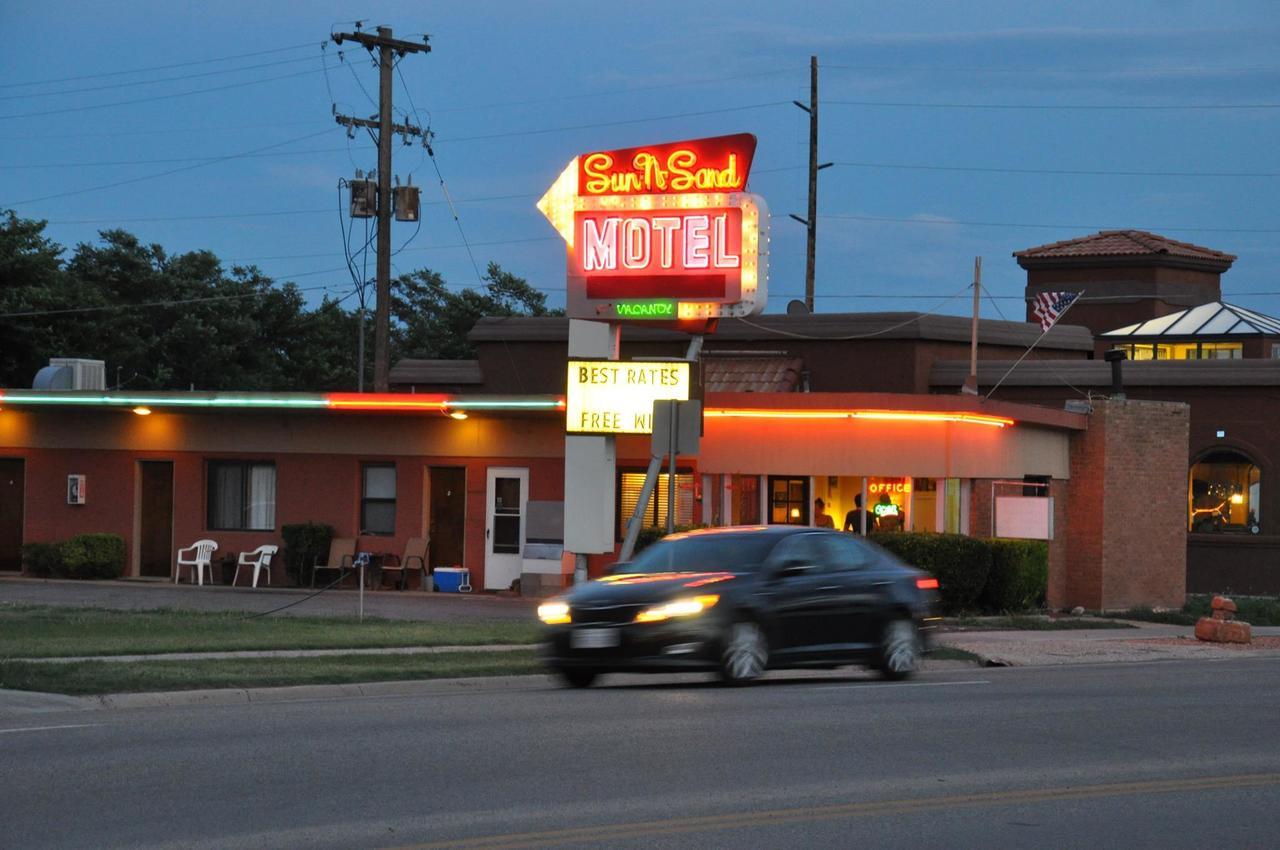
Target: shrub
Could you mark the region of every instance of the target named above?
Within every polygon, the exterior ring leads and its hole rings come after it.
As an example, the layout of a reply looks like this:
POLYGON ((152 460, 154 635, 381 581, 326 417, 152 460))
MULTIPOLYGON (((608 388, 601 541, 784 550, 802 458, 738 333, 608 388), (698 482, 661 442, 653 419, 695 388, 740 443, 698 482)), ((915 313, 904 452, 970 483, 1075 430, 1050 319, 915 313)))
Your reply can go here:
POLYGON ((1043 606, 1047 590, 1048 566, 1048 546, 1045 542, 1024 540, 989 539, 985 541, 992 553, 992 566, 985 586, 979 599, 980 608, 987 613, 1019 612, 1043 606))
POLYGON ((30 543, 22 545, 22 563, 24 571, 28 575, 44 577, 65 575, 61 544, 53 543, 30 543))
POLYGON ((281 530, 284 543, 284 557, 287 574, 294 583, 302 584, 308 571, 318 560, 328 558, 329 547, 335 533, 334 527, 326 524, 312 523, 284 524, 281 530))
MULTIPOLYGON (((646 526, 641 528, 638 534, 633 556, 649 546, 667 536, 664 526, 646 526)), ((674 534, 707 527, 705 525, 676 525, 674 534)))
POLYGON ((957 534, 923 532, 875 534, 871 539, 907 563, 933 575, 939 580, 941 604, 944 611, 949 614, 975 610, 988 578, 992 564, 992 549, 986 541, 957 534))
POLYGON ((61 545, 61 557, 68 577, 90 579, 112 579, 120 577, 125 572, 126 548, 123 538, 117 534, 95 533, 76 535, 61 545))

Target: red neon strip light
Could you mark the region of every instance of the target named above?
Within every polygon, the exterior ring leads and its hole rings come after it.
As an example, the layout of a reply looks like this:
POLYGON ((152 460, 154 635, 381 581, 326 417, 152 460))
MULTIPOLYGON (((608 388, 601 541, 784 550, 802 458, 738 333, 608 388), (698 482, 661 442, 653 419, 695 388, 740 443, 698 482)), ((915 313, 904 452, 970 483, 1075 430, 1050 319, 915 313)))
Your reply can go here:
POLYGON ((411 395, 388 393, 381 394, 371 393, 333 393, 325 395, 325 400, 329 408, 353 410, 445 410, 448 406, 448 397, 441 395, 411 395))

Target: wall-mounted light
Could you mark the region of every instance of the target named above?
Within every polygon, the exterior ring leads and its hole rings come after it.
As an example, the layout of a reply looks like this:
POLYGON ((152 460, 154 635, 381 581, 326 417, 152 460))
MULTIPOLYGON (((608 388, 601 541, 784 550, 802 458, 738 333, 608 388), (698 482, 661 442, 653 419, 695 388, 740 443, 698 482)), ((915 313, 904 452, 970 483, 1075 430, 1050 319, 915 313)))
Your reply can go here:
POLYGON ((1216 437, 1220 439, 1225 438, 1226 434, 1226 431, 1221 429, 1216 431, 1216 437))
POLYGON ((133 413, 140 416, 145 416, 150 415, 152 411, 149 407, 143 406, 137 406, 132 409, 133 413))
POLYGON ((452 419, 459 420, 459 421, 468 419, 468 415, 465 411, 455 410, 449 413, 449 415, 452 419))

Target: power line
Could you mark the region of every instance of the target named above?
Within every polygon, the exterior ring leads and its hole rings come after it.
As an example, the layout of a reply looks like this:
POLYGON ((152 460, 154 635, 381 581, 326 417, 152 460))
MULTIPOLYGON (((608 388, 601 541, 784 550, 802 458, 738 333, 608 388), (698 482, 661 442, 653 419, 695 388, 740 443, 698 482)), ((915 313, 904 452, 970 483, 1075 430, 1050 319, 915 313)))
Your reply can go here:
MULTIPOLYGON (((156 127, 140 130, 128 130, 104 132, 81 132, 77 130, 75 134, 76 138, 109 138, 131 136, 151 136, 191 133, 199 133, 204 134, 244 130, 271 129, 308 125, 320 126, 314 119, 301 121, 277 122, 231 125, 223 124, 211 126, 183 127, 179 128, 163 127, 156 127)), ((63 133, 14 136, 0 136, 0 140, 9 141, 35 141, 45 139, 66 139, 69 133, 63 133)))
MULTIPOLYGON (((78 168, 140 165, 211 161, 219 158, 219 156, 207 157, 181 157, 138 160, 122 160, 91 162, 70 162, 27 164, 0 164, 0 170, 20 170, 62 168, 78 168)), ((239 158, 259 158, 297 156, 343 152, 347 148, 335 148, 243 155, 239 158)))
MULTIPOLYGON (((268 293, 259 290, 253 292, 182 299, 176 299, 136 304, 118 304, 47 310, 28 311, 0 314, 0 318, 17 318, 97 312, 116 310, 179 306, 217 301, 234 300, 257 297, 268 293)), ((336 289, 334 285, 324 285, 304 288, 294 287, 299 292, 336 289)))
POLYGON ((150 79, 57 91, 6 95, 0 96, 0 100, 9 100, 25 98, 59 96, 137 86, 158 84, 225 74, 229 74, 270 67, 313 61, 309 56, 304 58, 281 60, 277 61, 177 76, 150 79))
POLYGON ((1123 67, 1111 66, 1077 67, 1026 66, 1022 67, 1004 66, 921 66, 867 65, 840 65, 824 64, 824 69, 862 71, 917 71, 951 73, 962 72, 1035 74, 1086 74, 1097 73, 1113 75, 1131 73, 1175 72, 1225 72, 1229 73, 1244 72, 1264 72, 1280 70, 1280 66, 1145 66, 1123 67))
MULTIPOLYGON (((297 209, 295 210, 280 210, 206 214, 177 216, 171 215, 123 218, 114 217, 110 218, 72 219, 48 220, 47 224, 65 225, 70 224, 135 223, 227 219, 315 214, 332 214, 332 209, 297 209)), ((541 197, 536 193, 523 193, 508 195, 481 197, 465 199, 452 198, 454 204, 487 202, 541 197)), ((422 206, 434 206, 445 205, 447 201, 423 201, 422 206)))
POLYGON ((335 128, 329 128, 324 130, 247 151, 160 172, 105 184, 28 199, 0 203, 0 207, 14 207, 20 204, 27 204, 103 190, 159 178, 250 155, 302 141, 333 132, 335 128))
POLYGON ((823 105, 934 109, 1012 110, 1125 111, 1225 110, 1265 110, 1280 109, 1280 103, 1230 104, 1178 104, 1166 105, 1144 104, 1034 104, 1028 103, 1008 104, 956 103, 940 103, 893 101, 827 100, 823 105))
POLYGON ((1101 170, 1045 169, 1006 167, 956 166, 846 161, 836 161, 836 166, 873 169, 992 173, 1061 175, 1068 176, 1126 176, 1161 177, 1230 178, 1269 178, 1280 177, 1280 172, 1206 172, 1182 171, 1101 170))
POLYGON ((221 57, 140 68, 34 81, 0 84, 0 89, 40 85, 133 74, 213 63, 280 53, 314 46, 314 42, 306 42, 301 44, 221 57))
POLYGON ((303 71, 212 87, 141 98, 34 112, 6 115, 0 115, 0 120, 38 117, 145 103, 241 88, 275 81, 309 75, 317 73, 316 68, 303 71))
POLYGON ((716 109, 696 111, 623 120, 508 132, 473 136, 438 139, 436 143, 449 143, 486 140, 588 129, 648 123, 658 121, 738 112, 790 104, 789 100, 768 102, 716 109))
POLYGON ((1250 228, 1224 228, 1173 226, 1125 227, 1078 224, 1059 224, 981 221, 950 219, 924 219, 864 216, 840 214, 823 214, 824 218, 842 220, 912 224, 921 225, 952 225, 1073 230, 1107 230, 1140 229, 1154 232, 1165 231, 1184 231, 1226 233, 1252 233, 1263 234, 1280 233, 1280 229, 1250 228))

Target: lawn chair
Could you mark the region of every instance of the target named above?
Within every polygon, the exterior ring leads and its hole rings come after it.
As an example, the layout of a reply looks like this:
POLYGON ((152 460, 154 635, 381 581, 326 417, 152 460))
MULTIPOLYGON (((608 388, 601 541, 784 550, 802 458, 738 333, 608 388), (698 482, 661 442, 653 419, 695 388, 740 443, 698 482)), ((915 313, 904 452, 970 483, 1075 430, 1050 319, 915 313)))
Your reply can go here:
POLYGON ((174 574, 174 584, 178 583, 182 567, 189 567, 191 572, 192 580, 202 586, 205 570, 209 570, 210 578, 212 584, 212 573, 211 562, 212 556, 218 545, 216 541, 208 539, 203 539, 195 542, 191 547, 180 548, 177 552, 174 574))
POLYGON ((260 572, 265 572, 267 584, 270 584, 271 573, 270 569, 271 559, 278 551, 278 545, 263 545, 250 552, 241 553, 237 563, 236 571, 232 581, 233 586, 237 583, 241 566, 252 567, 252 587, 257 588, 260 572))
POLYGON ((409 539, 406 543, 403 556, 390 555, 385 558, 382 565, 382 573, 399 572, 399 590, 405 590, 407 582, 407 574, 416 571, 420 574, 419 588, 425 585, 429 571, 426 562, 428 547, 429 543, 427 538, 416 537, 409 539))
POLYGON ((353 567, 356 545, 356 538, 335 538, 331 541, 327 561, 322 564, 318 558, 312 568, 311 587, 315 586, 317 572, 324 570, 338 571, 340 578, 343 571, 353 567))

